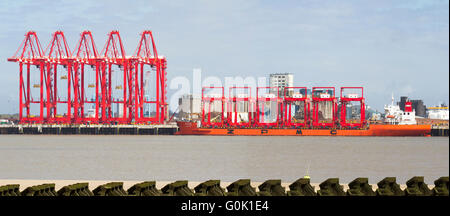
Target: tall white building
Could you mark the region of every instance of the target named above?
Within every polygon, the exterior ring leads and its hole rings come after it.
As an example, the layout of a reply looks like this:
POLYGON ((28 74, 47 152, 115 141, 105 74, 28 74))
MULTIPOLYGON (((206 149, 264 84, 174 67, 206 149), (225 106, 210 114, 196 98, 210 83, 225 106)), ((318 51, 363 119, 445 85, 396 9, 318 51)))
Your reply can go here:
POLYGON ((270 74, 270 87, 278 87, 279 89, 279 95, 282 96, 283 96, 284 88, 287 87, 293 87, 294 85, 294 75, 290 73, 276 73, 274 74, 270 74))
POLYGON ((124 105, 121 103, 116 103, 116 109, 114 113, 114 117, 123 117, 124 105))

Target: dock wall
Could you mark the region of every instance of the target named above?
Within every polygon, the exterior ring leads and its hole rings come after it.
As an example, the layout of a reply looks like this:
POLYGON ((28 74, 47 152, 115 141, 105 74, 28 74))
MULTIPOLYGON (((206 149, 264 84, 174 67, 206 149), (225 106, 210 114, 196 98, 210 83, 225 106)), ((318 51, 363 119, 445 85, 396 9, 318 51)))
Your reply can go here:
POLYGON ((175 125, 13 125, 11 126, 0 126, 0 134, 37 134, 68 135, 75 135, 79 134, 84 135, 173 135, 179 128, 175 125))

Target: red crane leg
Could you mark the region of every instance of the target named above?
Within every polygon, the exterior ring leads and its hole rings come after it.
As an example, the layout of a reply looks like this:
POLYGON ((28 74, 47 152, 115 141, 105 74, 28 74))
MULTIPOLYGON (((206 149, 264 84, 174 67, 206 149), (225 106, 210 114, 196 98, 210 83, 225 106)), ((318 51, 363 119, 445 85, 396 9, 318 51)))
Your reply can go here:
POLYGON ((135 86, 134 84, 135 91, 135 95, 134 104, 133 104, 135 109, 134 112, 135 113, 134 116, 136 122, 140 121, 139 120, 138 116, 140 104, 139 98, 138 96, 141 89, 140 89, 138 84, 139 78, 138 80, 139 71, 139 67, 137 61, 135 64, 134 76, 135 78, 135 86))
POLYGON ((128 83, 129 83, 128 88, 128 100, 126 101, 128 112, 128 117, 126 120, 127 122, 125 123, 130 123, 132 122, 133 112, 134 112, 133 108, 134 100, 136 100, 136 98, 134 98, 134 94, 133 94, 135 90, 134 88, 134 84, 132 80, 134 76, 133 64, 129 64, 129 70, 127 75, 128 83))
POLYGON ((145 64, 141 63, 141 77, 140 81, 141 85, 140 86, 140 115, 141 119, 144 119, 144 104, 145 106, 144 99, 144 93, 145 89, 144 82, 144 65, 145 64))
POLYGON ((70 62, 67 68, 68 68, 68 86, 67 103, 67 114, 66 119, 67 123, 71 122, 71 110, 72 106, 71 91, 71 67, 70 62))
POLYGON ((106 123, 107 119, 106 118, 106 83, 106 68, 104 67, 102 68, 101 83, 102 95, 101 100, 102 98, 101 106, 101 110, 102 114, 101 119, 102 123, 106 123))
POLYGON ((73 121, 76 123, 78 123, 78 114, 79 104, 78 106, 79 100, 79 79, 78 75, 79 65, 78 63, 75 63, 73 73, 75 74, 74 77, 74 81, 73 86, 74 90, 74 94, 73 109, 74 107, 73 116, 73 121))
POLYGON ((19 85, 19 120, 20 124, 22 122, 23 114, 23 64, 21 63, 19 63, 19 67, 20 75, 19 73, 20 78, 19 85))
POLYGON ((57 91, 58 93, 57 88, 57 64, 54 64, 54 83, 53 87, 54 85, 53 98, 53 104, 52 102, 53 109, 54 114, 53 112, 53 114, 56 119, 57 115, 57 104, 58 102, 57 91))
MULTIPOLYGON (((157 119, 161 122, 164 118, 162 112, 160 117, 160 109, 162 108, 163 104, 159 103, 161 102, 160 95, 160 87, 161 73, 160 62, 161 61, 157 60, 156 67, 156 102, 156 119, 157 119)), ((154 57, 157 58, 157 56, 154 57)))
POLYGON ((27 63, 27 85, 26 89, 27 93, 26 98, 26 107, 27 111, 26 109, 27 114, 26 119, 27 119, 27 121, 30 116, 30 108, 31 110, 30 103, 31 95, 30 91, 31 93, 30 84, 30 63, 27 63))
POLYGON ((46 76, 47 76, 45 84, 46 84, 46 92, 47 98, 46 103, 47 117, 47 122, 50 123, 54 120, 53 119, 51 115, 51 103, 52 101, 50 100, 51 96, 50 93, 52 92, 50 91, 51 85, 51 67, 50 63, 47 63, 45 69, 46 67, 47 71, 46 76))
POLYGON ((100 65, 97 61, 96 63, 96 82, 95 89, 96 87, 95 98, 96 96, 95 101, 96 106, 95 117, 96 120, 99 121, 99 110, 100 106, 99 101, 99 84, 100 80, 99 79, 99 75, 101 70, 100 69, 100 65))
POLYGON ((85 115, 84 117, 84 107, 85 103, 84 98, 85 93, 84 86, 84 68, 85 64, 83 64, 85 63, 81 64, 81 87, 80 91, 81 89, 80 104, 80 115, 81 119, 84 119, 85 115))
MULTIPOLYGON (((161 70, 162 75, 161 88, 162 93, 161 96, 161 101, 162 105, 161 112, 162 110, 162 115, 161 119, 159 123, 162 124, 164 123, 167 117, 166 112, 167 112, 166 95, 167 82, 166 73, 166 69, 165 71, 166 66, 165 59, 162 63, 161 70)), ((224 101, 222 101, 222 113, 224 109, 224 101)), ((222 123, 224 119, 224 117, 223 112, 222 114, 222 123)), ((222 89, 222 90, 224 94, 224 89, 222 89)), ((224 98, 221 99, 224 100, 224 98)), ((222 95, 224 95, 223 93, 222 95)))
POLYGON ((39 119, 43 124, 44 119, 43 115, 44 111, 44 104, 43 93, 44 87, 43 83, 44 71, 44 63, 41 63, 40 66, 40 115, 39 119))
MULTIPOLYGON (((107 95, 105 101, 105 109, 107 110, 106 119, 107 122, 111 122, 113 121, 112 108, 113 103, 112 102, 112 64, 110 64, 112 63, 108 64, 108 85, 105 84, 105 95, 107 95)), ((106 73, 105 75, 105 80, 106 78, 106 73)))
POLYGON ((124 73, 123 90, 123 113, 122 120, 125 121, 127 114, 127 102, 126 104, 127 98, 127 87, 126 89, 127 83, 127 78, 128 68, 126 64, 124 66, 124 73))

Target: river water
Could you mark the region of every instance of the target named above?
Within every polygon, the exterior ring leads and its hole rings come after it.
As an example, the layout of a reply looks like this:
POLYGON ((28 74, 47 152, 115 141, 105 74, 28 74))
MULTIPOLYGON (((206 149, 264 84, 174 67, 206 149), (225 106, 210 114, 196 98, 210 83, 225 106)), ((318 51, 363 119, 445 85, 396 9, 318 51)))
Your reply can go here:
POLYGON ((425 176, 425 182, 431 185, 436 178, 449 175, 449 137, 253 137, 241 136, 229 137, 207 136, 147 136, 99 135, 95 136, 71 135, 0 135, 0 179, 43 179, 66 180, 104 180, 143 181, 147 180, 166 181, 182 180, 201 181, 212 179, 219 179, 225 182, 231 182, 241 178, 247 178, 261 182, 268 179, 280 179, 284 182, 292 182, 308 173, 313 183, 319 183, 330 177, 339 177, 341 183, 347 183, 358 177, 368 177, 371 184, 375 184, 386 176, 397 176, 397 182, 402 184, 414 176, 425 176))

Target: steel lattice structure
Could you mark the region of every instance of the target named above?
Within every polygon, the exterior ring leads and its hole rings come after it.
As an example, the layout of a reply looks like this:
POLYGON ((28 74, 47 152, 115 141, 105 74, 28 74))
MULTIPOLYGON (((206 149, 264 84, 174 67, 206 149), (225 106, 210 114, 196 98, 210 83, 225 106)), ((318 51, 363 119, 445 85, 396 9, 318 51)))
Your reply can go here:
POLYGON ((63 31, 55 31, 47 48, 43 50, 35 31, 29 31, 16 53, 8 61, 19 63, 19 124, 86 124, 90 123, 99 124, 128 124, 132 123, 145 124, 161 124, 165 122, 167 109, 166 96, 167 81, 166 74, 167 62, 165 57, 158 56, 155 42, 151 31, 143 31, 137 49, 133 56, 126 56, 125 49, 118 31, 111 31, 102 52, 98 53, 91 31, 83 31, 74 51, 70 50, 63 31), (117 74, 123 83, 113 88, 113 73, 117 74), (39 110, 37 115, 32 115, 31 108, 32 104, 39 104, 39 110), (86 91, 90 88, 95 88, 92 98, 86 97, 86 91), (36 100, 32 95, 32 88, 39 89, 39 96, 36 100), (114 89, 123 91, 122 97, 115 97, 113 93, 114 89), (153 71, 155 78, 152 83, 148 78, 153 71), (145 91, 154 91, 156 95, 146 95, 145 91), (155 104, 155 109, 151 110, 145 107, 155 104), (118 110, 114 116, 113 109, 116 105, 118 110), (148 72, 144 72, 144 66, 150 67, 148 72), (93 80, 86 86, 86 82, 89 78, 93 80), (91 67, 93 71, 87 71, 86 66, 91 67), (113 67, 118 67, 119 71, 113 71, 113 67), (32 71, 34 65, 38 71, 32 71), (33 76, 37 76, 39 79, 33 80, 33 76), (87 109, 92 105, 96 109, 87 109), (31 80, 38 82, 32 85, 31 80))

